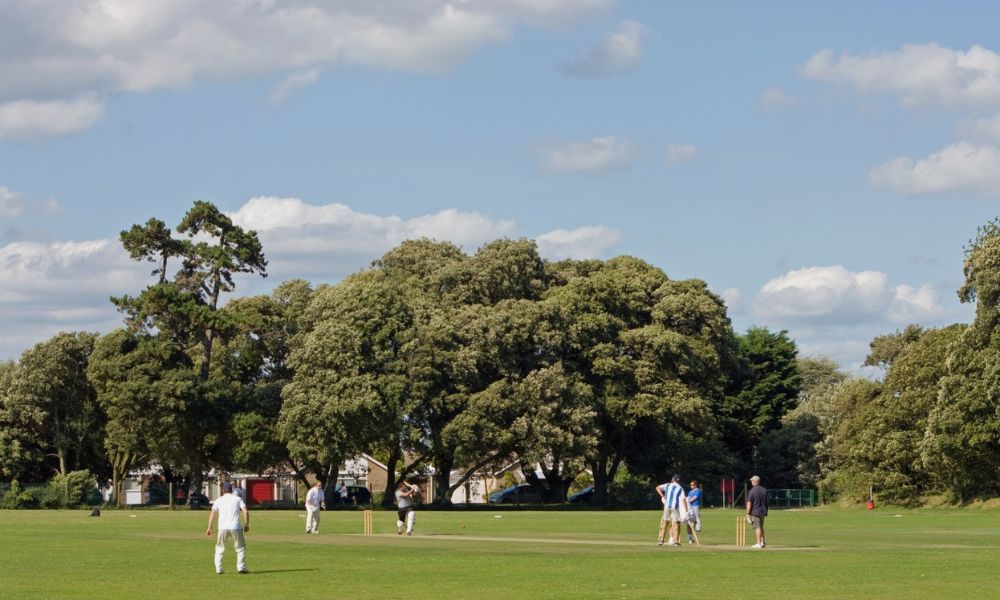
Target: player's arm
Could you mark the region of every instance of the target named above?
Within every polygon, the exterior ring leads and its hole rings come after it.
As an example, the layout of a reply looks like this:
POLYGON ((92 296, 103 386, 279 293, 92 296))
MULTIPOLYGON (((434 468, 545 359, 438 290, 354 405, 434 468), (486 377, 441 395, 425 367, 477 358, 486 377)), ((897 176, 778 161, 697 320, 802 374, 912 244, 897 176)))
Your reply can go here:
POLYGON ((244 527, 243 525, 244 532, 249 532, 250 522, 249 512, 245 504, 241 503, 241 510, 244 521, 244 527))
POLYGON ((748 517, 751 513, 752 507, 752 503, 748 500, 746 503, 746 513, 748 517))
POLYGON ((212 536, 212 529, 213 521, 216 511, 214 507, 209 511, 208 519, 208 523, 206 532, 206 536, 212 536))
POLYGON ((654 488, 657 493, 661 499, 661 502, 665 502, 664 491, 660 488, 662 487, 658 485, 654 488))

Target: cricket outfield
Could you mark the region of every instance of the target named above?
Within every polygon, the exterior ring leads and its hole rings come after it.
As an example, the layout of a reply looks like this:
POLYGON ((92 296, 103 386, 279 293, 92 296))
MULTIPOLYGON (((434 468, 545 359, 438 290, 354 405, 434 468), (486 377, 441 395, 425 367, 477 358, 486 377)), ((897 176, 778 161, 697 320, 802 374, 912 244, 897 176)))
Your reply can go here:
POLYGON ((701 546, 660 547, 655 544, 659 511, 495 510, 419 511, 414 537, 395 535, 395 511, 375 511, 372 536, 364 536, 362 511, 324 511, 319 536, 304 535, 304 511, 253 511, 247 541, 248 576, 236 575, 232 548, 227 548, 224 575, 215 575, 212 564, 214 539, 205 537, 207 511, 113 510, 93 519, 86 511, 0 511, 0 598, 13 599, 127 598, 200 598, 223 597, 283 599, 300 597, 446 599, 485 598, 724 598, 728 599, 939 598, 999 597, 997 559, 1000 554, 1000 509, 849 510, 824 508, 773 512, 767 521, 767 549, 736 548, 735 510, 704 510, 701 546))

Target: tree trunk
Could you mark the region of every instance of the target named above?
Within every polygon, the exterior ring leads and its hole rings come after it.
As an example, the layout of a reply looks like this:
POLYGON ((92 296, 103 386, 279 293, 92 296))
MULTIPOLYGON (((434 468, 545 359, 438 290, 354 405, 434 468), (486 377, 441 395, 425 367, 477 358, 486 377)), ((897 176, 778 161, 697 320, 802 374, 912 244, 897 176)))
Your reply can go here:
POLYGON ((448 506, 451 504, 450 481, 450 474, 454 464, 454 458, 450 456, 446 458, 442 457, 438 457, 435 462, 435 467, 437 480, 435 484, 434 499, 434 503, 440 506, 448 506))
POLYGON ((396 466, 402 458, 402 451, 398 443, 393 443, 387 462, 387 477, 385 490, 381 505, 385 508, 391 508, 394 504, 394 491, 397 485, 396 478, 396 466))
POLYGON ((593 504, 597 506, 607 506, 609 503, 608 487, 609 483, 606 472, 607 456, 600 456, 591 463, 591 468, 594 480, 594 490, 595 492, 593 504))

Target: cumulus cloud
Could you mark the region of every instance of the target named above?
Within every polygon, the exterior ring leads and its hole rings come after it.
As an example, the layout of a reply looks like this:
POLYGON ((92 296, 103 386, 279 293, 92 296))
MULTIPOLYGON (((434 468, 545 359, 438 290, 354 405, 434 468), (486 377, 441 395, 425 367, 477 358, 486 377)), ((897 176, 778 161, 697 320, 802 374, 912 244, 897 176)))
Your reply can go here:
POLYGON ((730 314, 743 314, 745 311, 744 300, 742 291, 738 288, 727 288, 720 293, 719 295, 725 303, 730 314))
POLYGON ((272 90, 270 97, 272 104, 279 104, 284 101, 287 97, 296 91, 318 81, 322 72, 317 68, 310 68, 304 70, 295 72, 289 75, 272 90))
POLYGON ((990 118, 974 118, 965 120, 959 125, 958 132, 959 137, 965 140, 985 142, 1000 144, 1000 114, 990 118))
POLYGON ((897 158, 873 169, 869 174, 869 180, 875 185, 889 189, 901 194, 915 196, 957 193, 988 197, 1000 196, 1000 148, 992 145, 983 145, 966 142, 957 142, 923 159, 897 158))
POLYGON ((839 266, 815 266, 791 271, 766 283, 762 288, 754 303, 754 315, 780 323, 825 322, 844 324, 879 322, 895 323, 940 318, 944 313, 934 288, 928 284, 916 289, 905 284, 890 288, 886 274, 876 271, 853 272, 839 266))
POLYGON ((99 120, 104 113, 104 105, 91 96, 87 96, 67 101, 44 101, 18 100, 0 104, 0 139, 59 136, 77 133, 90 127, 99 120))
POLYGON ((851 271, 841 266, 814 266, 788 272, 767 282, 760 290, 752 304, 752 316, 759 325, 788 330, 803 356, 829 356, 851 371, 858 371, 868 352, 868 344, 874 337, 913 323, 931 327, 970 318, 970 307, 944 305, 935 286, 927 284, 916 287, 906 284, 890 285, 888 275, 877 271, 851 271))
POLYGON ((0 310, 4 315, 0 328, 0 358, 13 358, 29 347, 62 331, 106 331, 121 325, 121 317, 109 300, 109 296, 135 292, 147 284, 149 267, 131 262, 117 242, 106 240, 41 244, 33 242, 16 242, 0 248, 0 310))
MULTIPOLYGON (((71 133, 91 125, 101 114, 95 101, 73 107, 68 99, 85 94, 107 94, 181 88, 201 80, 220 80, 254 75, 289 74, 275 92, 279 97, 304 84, 322 68, 338 64, 421 72, 448 68, 481 46, 507 39, 519 23, 548 26, 568 24, 581 15, 610 7, 614 0, 488 0, 474 3, 443 0, 396 0, 323 2, 316 0, 277 2, 270 0, 174 0, 167 2, 112 0, 39 0, 4 4, 0 40, 4 40, 4 60, 0 62, 0 100, 17 103, 7 108, 31 115, 60 105, 38 105, 55 100, 81 113, 54 128, 54 133, 71 133)), ((30 135, 33 130, 25 129, 17 135, 30 135)), ((50 136, 53 131, 43 129, 39 133, 50 136)), ((32 120, 39 126, 45 119, 32 120)))
POLYGON ((618 230, 597 226, 586 226, 570 230, 564 229, 557 229, 541 235, 535 238, 541 255, 549 259, 560 260, 569 258, 580 259, 598 258, 604 255, 622 240, 622 233, 618 230))
POLYGON ((45 201, 37 201, 26 199, 20 194, 14 192, 4 186, 0 186, 0 217, 12 220, 21 217, 30 212, 53 214, 60 212, 62 207, 58 202, 51 198, 45 201))
POLYGON ((645 34, 645 27, 636 21, 623 21, 615 31, 593 46, 578 54, 560 66, 560 70, 567 75, 578 77, 606 77, 630 70, 640 62, 642 55, 642 40, 645 34))
POLYGON ((638 156, 638 149, 635 143, 626 138, 614 136, 605 136, 583 141, 542 144, 536 148, 536 159, 538 167, 542 172, 553 174, 568 174, 577 173, 597 175, 624 169, 632 164, 638 156))
POLYGON ((909 106, 979 107, 1000 108, 1000 55, 975 44, 966 51, 945 48, 935 44, 921 45, 905 45, 900 50, 854 55, 847 53, 836 56, 832 50, 826 49, 815 54, 800 70, 806 78, 848 85, 862 92, 884 92, 898 94, 903 104, 909 106))
POLYGON ((674 164, 691 161, 697 157, 698 153, 698 149, 695 145, 687 144, 669 144, 667 152, 666 160, 668 164, 674 164))
POLYGON ((759 106, 766 111, 776 112, 788 110, 795 107, 796 103, 796 99, 787 94, 782 88, 770 88, 763 93, 758 100, 759 106))

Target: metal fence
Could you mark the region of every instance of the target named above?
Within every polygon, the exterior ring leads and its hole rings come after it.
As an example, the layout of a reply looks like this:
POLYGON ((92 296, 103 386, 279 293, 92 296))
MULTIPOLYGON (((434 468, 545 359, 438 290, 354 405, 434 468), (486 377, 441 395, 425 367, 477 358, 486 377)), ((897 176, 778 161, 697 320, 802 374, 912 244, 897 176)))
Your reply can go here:
POLYGON ((816 506, 816 491, 811 489, 769 489, 767 493, 769 508, 788 508, 811 507, 816 506))

